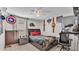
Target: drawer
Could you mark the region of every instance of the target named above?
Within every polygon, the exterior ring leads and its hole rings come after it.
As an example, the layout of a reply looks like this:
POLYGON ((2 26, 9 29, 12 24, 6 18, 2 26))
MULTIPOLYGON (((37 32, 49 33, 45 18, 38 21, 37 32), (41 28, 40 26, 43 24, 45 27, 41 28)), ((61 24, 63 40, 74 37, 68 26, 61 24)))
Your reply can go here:
POLYGON ((26 38, 21 38, 18 40, 19 42, 18 41, 19 45, 27 44, 28 43, 28 39, 26 38))

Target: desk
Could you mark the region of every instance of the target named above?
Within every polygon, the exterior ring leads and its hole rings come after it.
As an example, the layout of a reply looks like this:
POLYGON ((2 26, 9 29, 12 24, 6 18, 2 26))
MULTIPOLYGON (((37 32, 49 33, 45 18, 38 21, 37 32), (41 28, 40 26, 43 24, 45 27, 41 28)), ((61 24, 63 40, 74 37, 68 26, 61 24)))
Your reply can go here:
MULTIPOLYGON (((79 32, 62 32, 58 34, 60 34, 60 38, 61 40, 61 35, 64 34, 69 34, 67 35, 72 34, 78 36, 78 40, 76 41, 77 45, 77 50, 79 50, 78 46, 79 48, 79 32)), ((75 38, 74 40, 76 40, 75 38)), ((75 47, 75 43, 74 46, 75 47)), ((73 49, 75 50, 75 48, 73 49)))
POLYGON ((76 35, 77 34, 78 36, 79 32, 61 32, 60 35, 63 34, 75 34, 76 35))

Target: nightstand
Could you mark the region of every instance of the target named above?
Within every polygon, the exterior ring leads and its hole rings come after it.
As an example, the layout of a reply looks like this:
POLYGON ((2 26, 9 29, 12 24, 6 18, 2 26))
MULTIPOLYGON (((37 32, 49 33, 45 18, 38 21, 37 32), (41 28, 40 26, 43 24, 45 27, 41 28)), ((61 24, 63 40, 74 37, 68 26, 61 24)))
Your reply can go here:
POLYGON ((28 39, 26 38, 20 38, 19 40, 18 38, 18 43, 19 45, 23 45, 28 43, 28 39))

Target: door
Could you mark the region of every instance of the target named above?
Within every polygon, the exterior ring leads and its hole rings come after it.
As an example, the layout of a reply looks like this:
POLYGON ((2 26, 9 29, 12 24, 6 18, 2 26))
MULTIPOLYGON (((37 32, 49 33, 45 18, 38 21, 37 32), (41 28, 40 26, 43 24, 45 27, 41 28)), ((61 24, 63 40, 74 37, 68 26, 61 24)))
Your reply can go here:
POLYGON ((5 34, 5 44, 7 45, 16 43, 16 41, 14 37, 14 33, 16 32, 12 31, 6 31, 5 34))

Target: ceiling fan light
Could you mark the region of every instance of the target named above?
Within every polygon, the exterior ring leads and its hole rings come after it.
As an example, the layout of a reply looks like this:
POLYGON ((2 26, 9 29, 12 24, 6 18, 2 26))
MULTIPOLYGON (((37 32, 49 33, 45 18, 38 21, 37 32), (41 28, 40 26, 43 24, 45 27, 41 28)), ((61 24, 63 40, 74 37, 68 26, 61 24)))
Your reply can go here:
POLYGON ((36 13, 37 16, 42 16, 43 14, 42 10, 37 10, 36 13))

